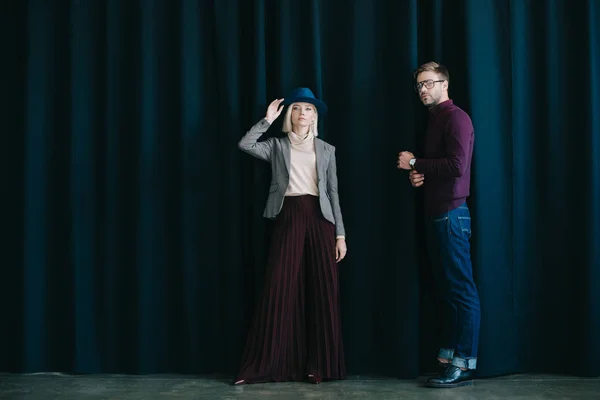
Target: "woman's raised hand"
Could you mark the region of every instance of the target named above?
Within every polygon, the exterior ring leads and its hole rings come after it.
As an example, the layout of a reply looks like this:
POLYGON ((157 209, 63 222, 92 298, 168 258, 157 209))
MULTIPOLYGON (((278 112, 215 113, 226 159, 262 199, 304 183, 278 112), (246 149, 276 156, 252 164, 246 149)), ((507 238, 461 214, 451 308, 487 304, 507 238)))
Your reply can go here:
POLYGON ((282 111, 283 107, 282 104, 280 107, 280 104, 284 101, 283 97, 282 99, 277 99, 271 102, 267 110, 265 118, 270 125, 274 120, 278 118, 282 111))

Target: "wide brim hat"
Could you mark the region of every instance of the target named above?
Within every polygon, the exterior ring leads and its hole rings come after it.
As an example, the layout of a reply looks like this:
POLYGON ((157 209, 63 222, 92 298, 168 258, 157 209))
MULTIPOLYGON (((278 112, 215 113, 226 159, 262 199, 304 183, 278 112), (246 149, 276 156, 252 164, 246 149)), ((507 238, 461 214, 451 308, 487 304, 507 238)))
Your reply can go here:
POLYGON ((313 93, 309 88, 300 87, 294 89, 289 95, 284 98, 283 105, 289 105, 295 103, 303 102, 313 104, 316 108, 319 115, 325 115, 328 109, 327 105, 322 101, 316 98, 313 93))

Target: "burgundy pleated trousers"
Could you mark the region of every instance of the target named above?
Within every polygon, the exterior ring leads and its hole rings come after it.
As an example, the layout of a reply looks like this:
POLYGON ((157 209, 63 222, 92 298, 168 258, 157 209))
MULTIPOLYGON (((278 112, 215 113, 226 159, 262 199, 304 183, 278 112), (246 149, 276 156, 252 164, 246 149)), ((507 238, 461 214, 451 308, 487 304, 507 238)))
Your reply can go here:
POLYGON ((248 383, 298 381, 305 380, 308 374, 318 375, 324 379, 344 379, 346 375, 341 329, 338 272, 335 260, 335 226, 323 217, 317 196, 286 196, 281 212, 275 220, 270 245, 265 285, 257 306, 247 339, 237 380, 244 380, 248 383))

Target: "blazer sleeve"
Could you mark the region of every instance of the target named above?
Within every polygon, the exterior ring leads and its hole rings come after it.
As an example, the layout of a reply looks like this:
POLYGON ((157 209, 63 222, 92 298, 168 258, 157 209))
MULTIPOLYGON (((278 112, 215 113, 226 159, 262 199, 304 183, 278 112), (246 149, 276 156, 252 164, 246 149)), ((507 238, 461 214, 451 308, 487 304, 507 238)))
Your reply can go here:
POLYGON ((270 162, 272 146, 273 146, 273 140, 269 139, 262 142, 258 142, 258 139, 267 131, 271 124, 264 118, 250 128, 250 129, 241 139, 238 144, 238 148, 243 151, 259 159, 270 162))
POLYGON ((339 199, 338 188, 337 169, 335 153, 335 148, 332 147, 327 173, 327 191, 329 195, 335 220, 336 236, 345 236, 345 231, 339 199))

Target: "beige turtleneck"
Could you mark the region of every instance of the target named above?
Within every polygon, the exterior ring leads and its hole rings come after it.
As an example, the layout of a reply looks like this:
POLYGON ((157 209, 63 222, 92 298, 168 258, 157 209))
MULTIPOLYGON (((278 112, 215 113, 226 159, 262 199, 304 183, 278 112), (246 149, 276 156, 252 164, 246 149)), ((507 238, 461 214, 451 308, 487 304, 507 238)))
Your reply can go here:
POLYGON ((285 194, 286 196, 313 195, 318 197, 319 193, 317 183, 318 178, 317 175, 315 145, 314 147, 314 134, 310 131, 304 138, 292 132, 288 132, 288 137, 290 141, 290 174, 289 185, 285 194))
MULTIPOLYGON (((316 155, 314 143, 315 138, 313 133, 309 132, 304 138, 292 132, 288 132, 288 137, 290 141, 290 167, 289 184, 285 196, 313 195, 319 197, 319 192, 317 184, 318 180, 316 162, 316 155)), ((339 235, 335 237, 341 239, 345 239, 345 235, 339 235)))

